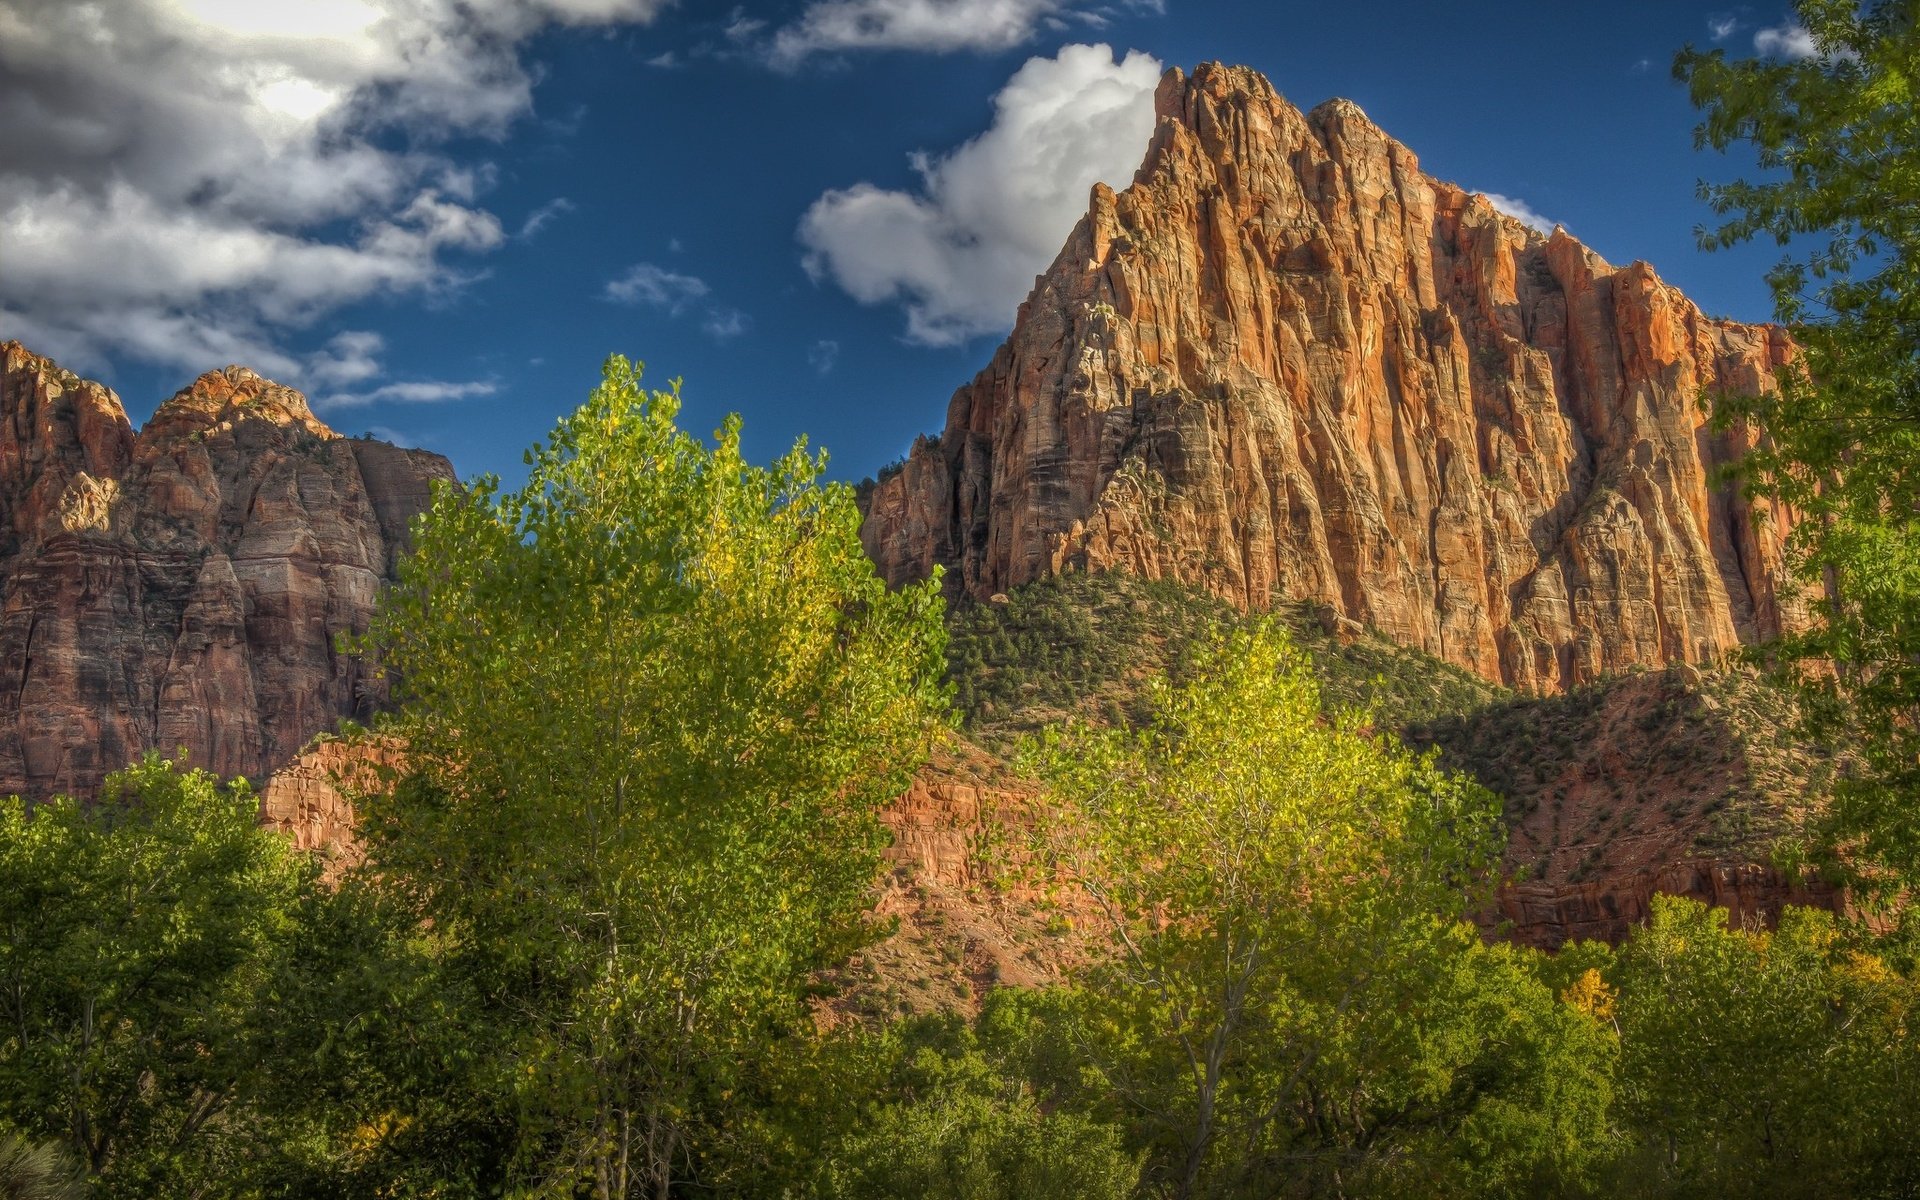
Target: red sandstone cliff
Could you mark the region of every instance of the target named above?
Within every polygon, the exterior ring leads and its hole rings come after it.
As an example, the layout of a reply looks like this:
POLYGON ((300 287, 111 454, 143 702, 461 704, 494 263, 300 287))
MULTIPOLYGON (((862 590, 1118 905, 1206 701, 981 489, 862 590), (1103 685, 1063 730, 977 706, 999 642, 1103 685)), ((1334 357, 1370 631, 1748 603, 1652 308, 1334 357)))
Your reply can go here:
POLYGON ((886 578, 898 584, 946 563, 954 586, 981 598, 1059 569, 1123 567, 1139 575, 1195 581, 1249 607, 1279 596, 1326 601, 1343 615, 1490 678, 1523 688, 1561 688, 1638 665, 1710 661, 1791 621, 1777 590, 1785 518, 1767 519, 1713 479, 1740 439, 1707 430, 1698 400, 1719 390, 1768 388, 1791 347, 1783 331, 1709 318, 1644 264, 1615 269, 1560 230, 1547 238, 1496 212, 1486 199, 1422 174, 1414 156, 1342 99, 1302 115, 1253 70, 1205 64, 1190 78, 1170 70, 1157 91, 1158 127, 1134 183, 1120 194, 1096 185, 1088 213, 1020 310, 1013 333, 983 372, 953 396, 943 435, 917 443, 904 468, 874 489, 862 537, 886 578))
POLYGON ((116 395, 8 342, 0 350, 0 793, 91 793, 105 774, 151 749, 186 748, 192 764, 259 780, 343 716, 364 715, 383 698, 382 685, 358 660, 336 652, 336 635, 364 630, 379 586, 390 575, 411 517, 425 506, 431 480, 454 478, 450 465, 438 455, 338 436, 314 417, 302 395, 235 366, 205 375, 163 405, 136 436, 116 395))

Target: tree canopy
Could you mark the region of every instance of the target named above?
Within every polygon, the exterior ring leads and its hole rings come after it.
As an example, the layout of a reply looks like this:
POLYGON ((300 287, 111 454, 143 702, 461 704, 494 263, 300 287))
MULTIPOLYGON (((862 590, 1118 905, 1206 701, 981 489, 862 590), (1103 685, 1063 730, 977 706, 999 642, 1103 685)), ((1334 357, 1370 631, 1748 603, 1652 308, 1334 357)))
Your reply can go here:
POLYGON ((1822 836, 1831 868, 1849 870, 1858 896, 1892 903, 1920 879, 1920 816, 1910 800, 1920 779, 1920 439, 1920 104, 1920 29, 1912 3, 1802 0, 1795 9, 1814 50, 1809 57, 1731 59, 1723 50, 1682 52, 1674 68, 1703 114, 1695 140, 1717 151, 1751 148, 1761 173, 1754 179, 1701 187, 1704 196, 1725 222, 1701 236, 1710 249, 1765 238, 1792 250, 1769 275, 1777 312, 1800 346, 1800 356, 1781 371, 1778 391, 1717 400, 1717 420, 1751 427, 1758 443, 1738 467, 1750 491, 1776 499, 1796 522, 1789 543, 1805 587, 1810 627, 1773 648, 1789 663, 1806 664, 1803 683, 1816 720, 1857 734, 1870 770, 1840 788, 1822 836))
POLYGON ((368 811, 372 869, 408 892, 445 947, 447 967, 473 981, 502 1051, 496 1066, 521 1113, 515 1178, 547 1194, 656 1195, 701 1170, 699 1128, 734 1090, 754 1047, 797 1014, 805 974, 860 939, 883 838, 874 809, 905 786, 944 707, 938 582, 890 593, 863 554, 851 489, 821 482, 823 459, 798 446, 767 468, 743 461, 735 418, 707 445, 677 428, 678 390, 644 391, 638 368, 616 356, 589 401, 529 452, 526 486, 504 494, 491 482, 439 491, 368 640, 395 677, 412 772, 368 811))
POLYGON ((182 771, 153 755, 108 779, 101 796, 87 805, 65 797, 29 810, 18 797, 0 802, 0 1004, 7 1032, 0 1036, 0 1129, 10 1122, 37 1138, 58 1139, 109 1195, 183 1194, 191 1180, 219 1173, 250 1152, 250 1131, 240 1113, 270 1082, 263 1068, 263 1032, 284 1009, 277 985, 298 942, 300 908, 315 874, 281 838, 258 827, 258 802, 243 781, 227 787, 204 771, 182 771))
POLYGON ((1050 859, 1087 899, 1111 942, 1112 958, 1083 977, 1079 1038, 1105 1085, 1143 1130, 1156 1193, 1176 1197, 1369 1194, 1521 1194, 1533 1186, 1581 1180, 1610 1095, 1607 1040, 1588 1014, 1560 1002, 1510 947, 1487 948, 1463 919, 1482 898, 1501 837, 1495 798, 1367 729, 1362 713, 1324 714, 1308 661, 1273 624, 1219 638, 1183 685, 1156 687, 1153 720, 1143 729, 1071 727, 1049 739, 1036 760, 1049 785, 1042 825, 1050 859))

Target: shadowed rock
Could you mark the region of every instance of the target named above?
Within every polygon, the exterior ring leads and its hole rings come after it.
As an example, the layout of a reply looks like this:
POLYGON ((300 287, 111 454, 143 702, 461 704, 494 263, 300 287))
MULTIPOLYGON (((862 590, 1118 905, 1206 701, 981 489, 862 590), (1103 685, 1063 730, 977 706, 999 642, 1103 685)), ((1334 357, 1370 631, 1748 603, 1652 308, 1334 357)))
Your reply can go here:
POLYGON ((236 366, 209 373, 163 404, 136 436, 116 395, 10 343, 0 344, 0 772, 0 793, 90 795, 106 775, 154 748, 169 754, 183 747, 193 765, 259 780, 344 716, 363 716, 384 700, 384 684, 363 662, 337 652, 336 637, 365 630, 381 583, 390 577, 410 519, 425 506, 431 481, 455 477, 441 456, 338 436, 313 416, 303 396, 236 366))

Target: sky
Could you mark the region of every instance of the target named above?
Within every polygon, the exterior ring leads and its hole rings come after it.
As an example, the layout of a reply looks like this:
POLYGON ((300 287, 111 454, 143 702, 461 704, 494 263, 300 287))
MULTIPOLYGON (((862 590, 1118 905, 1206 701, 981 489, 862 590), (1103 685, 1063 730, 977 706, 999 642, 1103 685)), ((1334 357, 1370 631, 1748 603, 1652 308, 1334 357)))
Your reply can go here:
POLYGON ((585 397, 612 352, 643 361, 650 384, 684 380, 682 424, 702 433, 740 412, 749 454, 765 461, 805 434, 845 480, 872 474, 943 423, 948 397, 990 359, 1034 277, 1053 259, 1098 179, 1124 187, 1146 151, 1154 83, 1165 68, 1216 59, 1255 67, 1303 110, 1336 95, 1356 101, 1434 175, 1489 194, 1514 214, 1566 228, 1615 264, 1643 258, 1713 314, 1763 321, 1774 246, 1700 252, 1698 181, 1752 174, 1752 161, 1693 149, 1694 114, 1670 64, 1683 44, 1789 57, 1815 52, 1785 6, 1484 0, 1472 5, 1201 0, 392 0, 0 0, 0 339, 12 338, 118 390, 135 424, 201 372, 236 361, 306 392, 329 425, 447 453, 463 476, 522 477, 521 452, 585 397))

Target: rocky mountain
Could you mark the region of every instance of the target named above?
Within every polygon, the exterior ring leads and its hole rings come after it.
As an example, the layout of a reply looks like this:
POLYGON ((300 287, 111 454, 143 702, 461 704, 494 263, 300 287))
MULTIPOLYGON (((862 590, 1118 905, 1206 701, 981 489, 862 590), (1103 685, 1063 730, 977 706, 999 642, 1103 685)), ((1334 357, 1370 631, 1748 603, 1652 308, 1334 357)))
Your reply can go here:
POLYGON ((441 456, 336 434, 314 416, 303 396, 236 366, 209 373, 164 403, 137 435, 114 393, 10 342, 0 344, 0 794, 90 794, 105 774, 152 750, 186 749, 193 764, 259 780, 344 716, 366 715, 385 695, 363 662, 336 652, 337 635, 364 630, 381 580, 390 577, 411 518, 427 505, 431 482, 455 477, 441 456))
POLYGON ((944 563, 952 587, 980 599, 1062 570, 1124 568, 1143 578, 1193 581, 1246 608, 1286 597, 1329 604, 1338 615, 1510 687, 1559 691, 1631 667, 1712 661, 1795 620, 1780 585, 1781 548, 1792 515, 1745 501, 1714 477, 1744 439, 1707 429, 1701 401, 1724 389, 1764 389, 1793 349, 1783 330, 1710 318, 1642 263, 1615 269, 1560 229, 1546 236, 1495 210, 1487 199, 1423 174, 1414 155, 1343 99, 1302 114, 1255 71, 1212 64, 1162 78, 1156 131, 1132 186, 1119 193, 1097 184, 1086 215, 1020 310, 1013 333, 985 369, 952 397, 943 434, 925 440, 871 492, 863 538, 889 581, 917 579, 944 563))
MULTIPOLYGON (((1842 903, 1791 883, 1761 862, 1781 805, 1818 781, 1741 684, 1690 670, 1796 622, 1781 587, 1781 551, 1792 515, 1745 501, 1715 478, 1743 437, 1710 431, 1702 405, 1723 390, 1766 388, 1793 348, 1781 331, 1708 318, 1643 264, 1614 269, 1561 230, 1544 236, 1419 169, 1415 157, 1344 100, 1302 114, 1253 71, 1209 65, 1162 79, 1157 131, 1131 188, 1102 187, 988 367, 953 397, 945 427, 869 493, 863 537, 882 573, 897 584, 944 564, 959 596, 949 652, 966 731, 885 814, 896 844, 879 906, 900 928, 858 963, 846 994, 921 1008, 972 1002, 993 982, 1049 979, 1081 952, 1073 917, 996 886, 977 862, 1033 797, 997 753, 1016 735, 1067 713, 1127 720, 1142 675, 1175 659, 1183 629, 1230 605, 1278 611, 1299 630, 1332 700, 1364 706, 1508 798, 1509 867, 1527 872, 1487 917, 1532 944, 1622 935, 1657 891, 1681 891, 1765 920, 1785 902, 1842 903)), ((351 790, 403 751, 380 740, 308 741, 383 702, 382 684, 335 642, 361 628, 445 459, 332 433, 297 393, 235 366, 200 377, 135 433, 115 396, 8 342, 0 347, 0 791, 85 793, 146 749, 185 747, 195 765, 264 780, 263 821, 344 864, 355 856, 351 790)))

